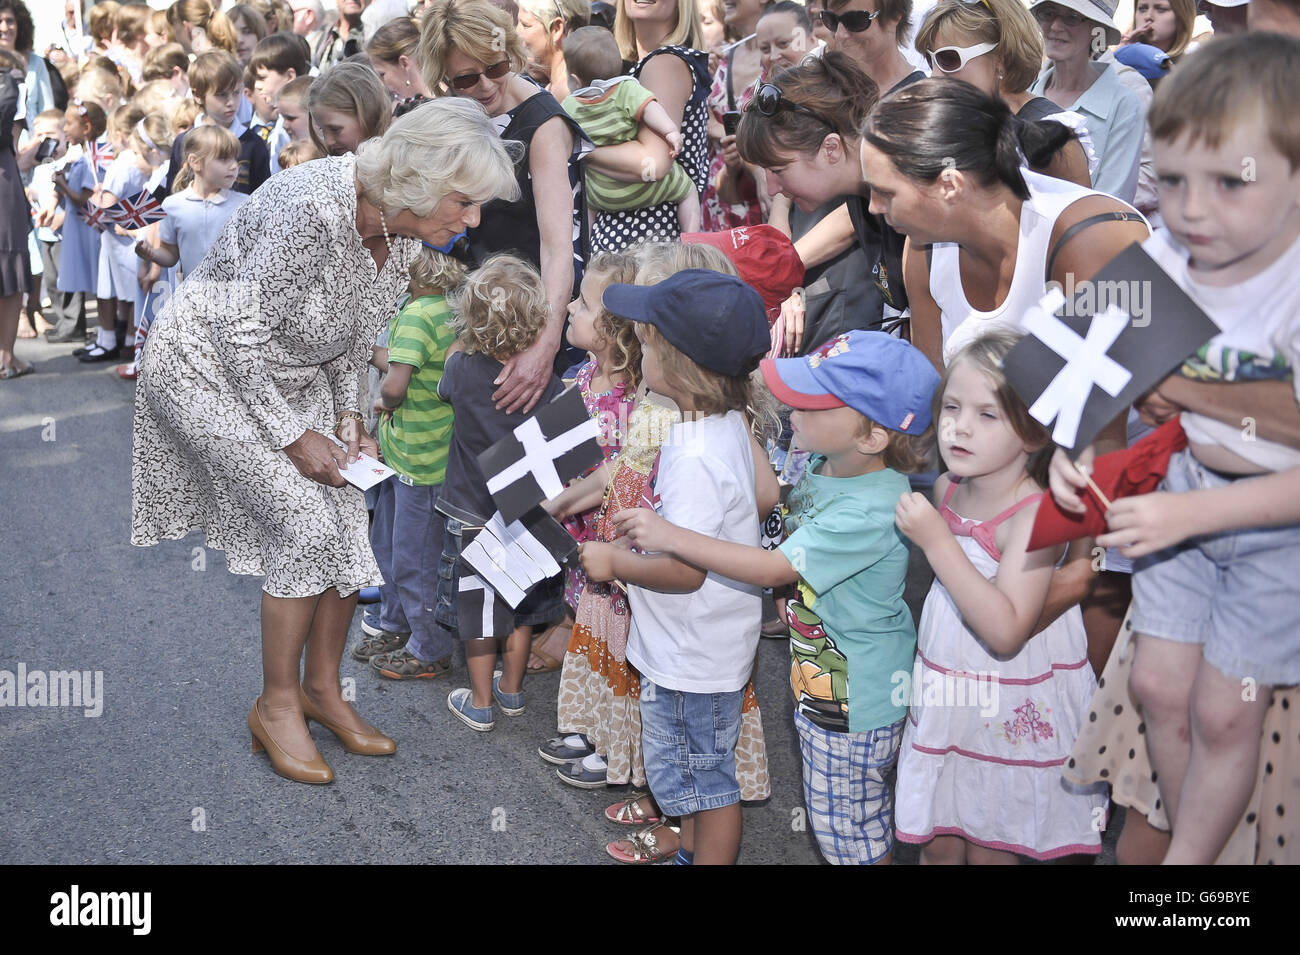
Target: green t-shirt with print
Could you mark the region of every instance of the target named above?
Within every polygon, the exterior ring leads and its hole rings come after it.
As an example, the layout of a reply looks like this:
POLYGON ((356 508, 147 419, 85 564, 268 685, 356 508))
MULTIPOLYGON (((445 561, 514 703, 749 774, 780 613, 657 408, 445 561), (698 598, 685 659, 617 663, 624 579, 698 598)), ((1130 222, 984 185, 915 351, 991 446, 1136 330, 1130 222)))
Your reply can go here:
POLYGON ((439 485, 444 480, 453 422, 453 407, 438 396, 438 386, 443 373, 447 350, 457 339, 449 324, 451 312, 441 293, 413 298, 390 322, 388 337, 388 362, 413 366, 413 370, 405 399, 395 411, 380 416, 379 441, 386 462, 415 485, 439 485))

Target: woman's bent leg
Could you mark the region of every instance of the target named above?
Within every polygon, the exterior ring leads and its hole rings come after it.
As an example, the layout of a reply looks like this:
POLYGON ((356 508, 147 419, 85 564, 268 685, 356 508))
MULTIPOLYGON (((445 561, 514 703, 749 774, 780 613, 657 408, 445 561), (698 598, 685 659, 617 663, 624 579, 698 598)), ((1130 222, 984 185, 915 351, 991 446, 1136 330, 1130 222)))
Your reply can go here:
POLYGON ((275 597, 263 592, 261 607, 263 664, 263 689, 259 709, 262 721, 269 733, 286 753, 297 759, 308 761, 319 756, 307 729, 298 695, 300 663, 320 595, 300 598, 275 597))

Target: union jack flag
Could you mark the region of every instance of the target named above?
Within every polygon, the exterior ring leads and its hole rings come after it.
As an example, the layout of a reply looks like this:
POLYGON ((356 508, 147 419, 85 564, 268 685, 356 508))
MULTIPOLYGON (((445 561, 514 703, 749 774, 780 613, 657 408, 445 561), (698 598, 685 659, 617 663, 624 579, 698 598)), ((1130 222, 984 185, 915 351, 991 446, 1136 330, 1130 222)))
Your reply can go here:
POLYGON ((161 202, 154 195, 147 191, 143 191, 133 197, 121 199, 116 205, 106 210, 109 220, 127 230, 135 230, 140 229, 165 217, 161 202))
POLYGON ((106 171, 108 166, 115 157, 112 145, 105 141, 97 141, 89 144, 87 148, 87 156, 92 165, 92 169, 97 173, 96 179, 106 171))
POLYGON ((78 207, 78 216, 89 226, 99 231, 103 231, 106 227, 107 223, 104 217, 106 210, 92 203, 87 203, 78 207))

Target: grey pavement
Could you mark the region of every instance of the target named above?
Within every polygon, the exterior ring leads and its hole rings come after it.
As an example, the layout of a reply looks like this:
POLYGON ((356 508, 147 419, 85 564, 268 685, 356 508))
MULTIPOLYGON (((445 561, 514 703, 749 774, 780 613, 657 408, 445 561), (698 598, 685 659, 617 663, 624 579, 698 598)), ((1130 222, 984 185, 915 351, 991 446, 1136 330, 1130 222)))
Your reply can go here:
MULTIPOLYGON (((33 375, 0 384, 0 670, 102 672, 102 714, 87 717, 84 707, 0 708, 0 863, 610 863, 603 845, 627 831, 604 821, 602 811, 626 790, 582 791, 562 784, 535 751, 553 733, 558 672, 526 679, 527 714, 513 719, 499 715, 495 732, 476 734, 450 716, 444 698, 465 679, 462 663, 450 677, 410 684, 385 680, 345 654, 341 676, 354 681, 359 712, 399 742, 395 757, 371 758, 345 754, 333 736, 313 725, 313 736, 337 777, 329 787, 298 784, 275 776, 265 756, 252 754, 245 717, 260 688, 259 579, 228 574, 221 552, 206 547, 201 534, 147 549, 130 546, 130 436, 134 385, 119 380, 111 365, 83 365, 71 356, 72 346, 19 340, 18 355, 37 364, 33 375)), ((803 820, 798 750, 790 719, 787 650, 784 641, 764 639, 757 655, 757 691, 765 725, 773 796, 763 804, 745 807, 741 863, 818 863, 821 858, 803 820)), ((930 581, 919 562, 909 582, 909 598, 917 608, 930 581)), ((903 846, 899 861, 914 861, 916 852, 903 846)), ((349 645, 359 638, 359 613, 349 645)))

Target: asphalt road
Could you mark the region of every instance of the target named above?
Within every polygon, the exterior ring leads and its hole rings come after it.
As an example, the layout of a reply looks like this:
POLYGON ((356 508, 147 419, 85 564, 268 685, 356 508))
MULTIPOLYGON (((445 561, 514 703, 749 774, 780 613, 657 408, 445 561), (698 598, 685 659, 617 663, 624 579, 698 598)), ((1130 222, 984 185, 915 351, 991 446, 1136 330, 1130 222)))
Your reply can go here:
MULTIPOLYGON (((603 819, 603 808, 622 797, 624 790, 582 791, 560 783, 535 748, 553 733, 558 672, 527 678, 527 714, 498 718, 495 732, 476 734, 450 716, 444 698, 464 681, 463 663, 447 678, 410 684, 387 681, 345 655, 341 675, 355 681, 357 709, 400 744, 391 759, 346 755, 331 734, 313 725, 313 736, 338 777, 329 787, 292 783, 274 774, 265 756, 251 754, 245 716, 260 688, 259 579, 229 575, 220 552, 206 548, 201 534, 147 549, 129 544, 132 387, 103 365, 85 366, 70 355, 73 346, 19 341, 18 355, 37 364, 36 374, 0 384, 0 670, 81 671, 102 674, 102 713, 88 717, 85 707, 0 707, 0 863, 611 863, 603 846, 624 831, 603 819)), ((757 690, 765 726, 773 796, 745 810, 741 863, 818 863, 821 858, 805 825, 797 745, 790 720, 785 642, 764 639, 758 653, 757 690)), ((908 583, 915 607, 930 582, 920 563, 908 583)), ((898 861, 914 861, 916 851, 903 847, 898 861)))

